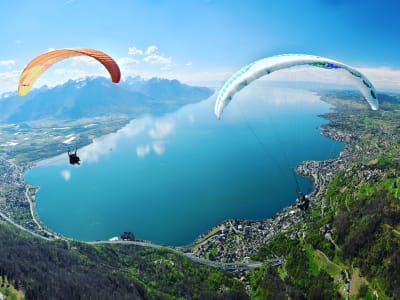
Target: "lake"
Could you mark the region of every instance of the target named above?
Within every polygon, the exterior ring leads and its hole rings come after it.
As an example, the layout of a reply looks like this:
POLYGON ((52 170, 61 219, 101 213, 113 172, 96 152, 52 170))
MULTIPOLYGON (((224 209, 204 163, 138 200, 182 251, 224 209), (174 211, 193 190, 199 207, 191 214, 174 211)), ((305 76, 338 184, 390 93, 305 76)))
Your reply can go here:
POLYGON ((316 94, 305 90, 284 88, 262 83, 247 88, 239 92, 224 112, 220 121, 212 114, 216 95, 202 102, 185 106, 178 111, 161 117, 143 116, 131 121, 128 125, 116 132, 94 140, 91 144, 77 151, 83 163, 79 166, 69 166, 67 154, 44 161, 25 173, 26 182, 41 187, 36 196, 36 207, 39 219, 51 229, 67 237, 86 241, 111 238, 125 231, 132 231, 137 238, 168 245, 185 245, 227 218, 261 219, 270 217, 284 207, 294 203, 298 189, 309 193, 312 189, 312 181, 294 174, 294 167, 304 160, 323 160, 337 156, 344 145, 320 135, 320 126, 328 122, 317 115, 330 111, 330 106, 322 102, 316 94))

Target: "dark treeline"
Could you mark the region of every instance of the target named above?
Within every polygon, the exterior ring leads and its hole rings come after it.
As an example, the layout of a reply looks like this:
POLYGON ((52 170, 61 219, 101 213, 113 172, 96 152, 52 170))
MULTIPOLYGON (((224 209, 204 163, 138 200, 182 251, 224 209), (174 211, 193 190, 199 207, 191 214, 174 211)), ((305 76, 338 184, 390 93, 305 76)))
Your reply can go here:
MULTIPOLYGON (((347 193, 338 193, 336 197, 339 204, 335 215, 332 219, 336 233, 336 240, 342 251, 341 254, 343 258, 360 268, 363 275, 367 276, 371 281, 376 280, 389 296, 400 300, 400 233, 398 230, 400 227, 400 201, 395 195, 394 190, 397 189, 397 178, 387 178, 375 183, 369 183, 368 189, 368 193, 364 192, 360 187, 349 190, 347 193), (394 181, 393 185, 382 185, 386 181, 390 182, 394 181), (352 201, 346 204, 346 197, 352 201), (351 195, 357 195, 352 198, 351 195)), ((344 185, 349 186, 352 176, 347 176, 348 180, 343 180, 340 182, 336 182, 335 190, 342 189, 344 185)))
POLYGON ((219 270, 196 264, 182 256, 174 254, 166 250, 159 250, 128 245, 90 245, 78 242, 69 242, 63 241, 49 242, 33 237, 6 223, 0 221, 0 275, 18 289, 24 291, 26 299, 166 299, 177 297, 192 299, 243 299, 247 298, 242 285, 219 270))
POLYGON ((129 279, 118 272, 114 272, 105 266, 97 265, 70 251, 66 242, 49 243, 38 239, 19 234, 17 230, 5 224, 0 224, 0 272, 2 277, 6 277, 15 287, 24 291, 26 299, 108 299, 112 298, 119 299, 148 299, 147 293, 142 285, 129 279))

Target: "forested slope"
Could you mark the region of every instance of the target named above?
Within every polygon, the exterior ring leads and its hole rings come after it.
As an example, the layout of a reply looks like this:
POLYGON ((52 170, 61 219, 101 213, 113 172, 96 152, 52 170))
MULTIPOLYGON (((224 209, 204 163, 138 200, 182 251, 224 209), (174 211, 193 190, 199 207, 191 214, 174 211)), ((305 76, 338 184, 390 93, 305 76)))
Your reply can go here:
POLYGON ((27 299, 168 299, 178 297, 190 299, 221 299, 241 297, 246 297, 242 285, 218 269, 203 266, 195 263, 180 255, 175 254, 167 250, 160 250, 129 245, 114 244, 90 245, 79 242, 68 242, 64 241, 50 242, 34 237, 4 222, 0 222, 0 266, 1 276, 17 289, 22 291, 27 299))
MULTIPOLYGON (((400 299, 400 126, 400 96, 396 94, 379 94, 381 109, 375 112, 368 110, 358 95, 351 92, 340 93, 325 93, 323 99, 335 106, 335 110, 325 116, 330 122, 325 129, 330 136, 338 136, 346 145, 344 151, 349 155, 346 168, 336 173, 323 191, 312 202, 311 209, 306 213, 304 221, 284 234, 278 235, 271 244, 262 246, 256 258, 261 259, 277 255, 283 255, 286 261, 285 265, 277 269, 263 269, 253 272, 251 284, 253 299, 264 299, 289 298, 294 299, 329 299, 342 298, 347 295, 354 299, 400 299)), ((328 177, 328 169, 320 172, 328 177)))

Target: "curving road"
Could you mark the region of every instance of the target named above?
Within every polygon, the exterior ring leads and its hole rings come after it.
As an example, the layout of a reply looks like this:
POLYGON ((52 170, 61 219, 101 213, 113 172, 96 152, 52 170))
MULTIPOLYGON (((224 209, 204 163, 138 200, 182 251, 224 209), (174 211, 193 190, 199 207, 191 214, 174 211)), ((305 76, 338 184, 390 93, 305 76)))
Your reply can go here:
POLYGON ((261 267, 264 264, 268 264, 274 266, 283 265, 284 261, 283 257, 280 257, 264 261, 263 262, 257 261, 246 263, 226 263, 215 261, 210 260, 194 256, 192 253, 185 253, 170 247, 154 244, 146 242, 136 241, 95 241, 93 242, 85 242, 92 245, 105 244, 131 244, 143 247, 148 247, 160 249, 164 249, 186 257, 191 260, 198 263, 209 266, 216 267, 222 269, 226 271, 236 271, 249 270, 261 267))
MULTIPOLYGON (((248 270, 257 268, 264 264, 268 264, 276 266, 280 265, 284 262, 283 258, 277 258, 262 262, 234 263, 224 263, 194 256, 193 253, 189 253, 169 247, 141 241, 126 241, 119 240, 115 241, 96 241, 90 242, 80 241, 80 242, 93 245, 100 244, 130 244, 143 247, 147 247, 159 249, 163 249, 182 255, 195 262, 205 265, 219 268, 227 271, 244 270, 248 270)), ((70 242, 71 240, 48 231, 40 222, 36 217, 35 210, 35 204, 29 194, 29 187, 25 184, 25 192, 24 190, 25 197, 29 204, 32 218, 37 227, 44 232, 46 232, 51 237, 47 237, 32 231, 15 222, 9 217, 7 215, 0 211, 0 217, 11 224, 35 236, 48 241, 52 241, 61 239, 70 242)), ((19 171, 19 180, 23 183, 22 172, 21 168, 14 163, 7 160, 7 162, 19 171)))

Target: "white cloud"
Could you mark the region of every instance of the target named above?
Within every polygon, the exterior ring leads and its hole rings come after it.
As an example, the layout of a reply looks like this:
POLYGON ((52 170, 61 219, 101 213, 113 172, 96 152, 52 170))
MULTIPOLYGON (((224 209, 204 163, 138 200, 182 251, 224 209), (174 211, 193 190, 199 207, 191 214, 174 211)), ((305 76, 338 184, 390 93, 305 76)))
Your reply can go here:
POLYGON ((170 121, 165 120, 163 121, 159 120, 161 121, 156 121, 155 126, 155 127, 149 130, 149 136, 155 139, 162 139, 173 133, 174 129, 174 123, 170 121))
POLYGON ((137 156, 140 158, 147 156, 150 152, 151 148, 150 149, 150 145, 146 144, 148 145, 141 145, 137 146, 136 151, 137 156))
MULTIPOLYGON (((86 163, 90 163, 100 161, 101 157, 105 157, 109 155, 118 148, 118 142, 121 137, 133 137, 138 135, 145 130, 145 124, 146 120, 141 120, 135 119, 125 126, 116 132, 100 137, 94 139, 92 143, 86 146, 79 150, 80 156, 82 160, 86 163)), ((143 153, 143 149, 139 149, 139 153, 143 153)))
POLYGON ((88 76, 93 75, 81 69, 69 68, 56 68, 38 79, 36 86, 38 87, 42 85, 46 85, 51 87, 56 85, 61 84, 69 80, 72 80, 82 78, 88 76))
POLYGON ((186 63, 185 66, 192 66, 192 61, 190 61, 186 63))
POLYGON ((65 181, 69 181, 71 177, 71 173, 70 170, 63 170, 61 173, 61 175, 64 179, 65 181))
POLYGON ((132 137, 136 136, 143 132, 145 129, 144 121, 143 119, 139 120, 140 119, 136 119, 132 121, 129 124, 117 131, 117 134, 121 134, 125 136, 132 137))
POLYGON ((157 46, 153 45, 151 46, 149 46, 146 51, 145 54, 146 55, 152 55, 157 53, 159 49, 158 48, 157 46))
POLYGON ((153 141, 151 145, 149 144, 141 145, 137 146, 136 151, 137 157, 142 158, 150 154, 152 149, 157 155, 163 155, 165 152, 165 143, 162 141, 153 141))
POLYGON ((118 61, 119 66, 122 67, 125 65, 136 64, 140 63, 139 62, 138 60, 128 57, 121 57, 123 58, 119 58, 118 61))
POLYGON ((129 47, 128 50, 128 54, 133 55, 143 55, 143 50, 137 48, 133 46, 134 47, 129 47))
POLYGON ((170 76, 173 76, 172 69, 173 71, 172 65, 170 64, 167 64, 163 65, 161 68, 160 66, 160 70, 166 73, 167 75, 169 72, 170 76))
POLYGON ((64 83, 69 80, 76 80, 81 78, 90 77, 96 77, 101 76, 109 78, 109 74, 104 66, 94 59, 92 58, 82 56, 78 56, 64 61, 62 61, 53 66, 39 77, 38 81, 33 86, 38 88, 43 85, 51 87, 64 83))
POLYGON ((144 58, 143 60, 151 64, 170 64, 172 60, 170 57, 164 57, 157 54, 152 54, 154 55, 149 55, 144 58))
POLYGON ((71 61, 73 66, 80 66, 83 64, 84 64, 88 66, 100 66, 98 61, 96 59, 86 56, 76 56, 74 57, 73 57, 69 60, 71 61))
POLYGON ((158 51, 159 50, 157 46, 154 45, 150 46, 149 46, 145 52, 145 56, 142 60, 151 64, 162 64, 166 65, 171 64, 172 59, 170 58, 172 57, 166 57, 159 54, 158 51))
POLYGON ((105 156, 110 155, 111 152, 117 148, 118 141, 120 137, 117 133, 113 133, 94 139, 91 144, 88 145, 80 149, 79 148, 81 160, 86 163, 90 163, 99 161, 101 157, 105 156))
POLYGON ((167 77, 171 79, 176 79, 186 83, 197 84, 205 84, 205 82, 210 85, 210 82, 219 82, 216 87, 219 88, 222 83, 228 79, 228 78, 234 74, 234 71, 209 70, 208 71, 196 70, 192 68, 186 68, 180 72, 174 72, 173 76, 167 77))
POLYGON ((163 155, 165 152, 165 146, 164 142, 160 141, 155 141, 152 143, 152 147, 154 151, 157 155, 163 155))
MULTIPOLYGON (((273 81, 300 81, 315 82, 328 83, 356 87, 352 78, 346 70, 338 70, 334 71, 316 68, 304 67, 295 67, 293 68, 286 69, 271 73, 270 75, 262 77, 260 80, 273 81)), ((368 78, 377 89, 381 88, 386 89, 400 89, 400 70, 397 70, 385 67, 369 68, 355 67, 368 78)), ((228 75, 225 79, 226 81, 229 77, 228 75)))
POLYGON ((11 59, 7 60, 0 60, 0 67, 10 67, 15 65, 15 61, 11 59))
POLYGON ((1 81, 0 88, 0 94, 9 92, 13 92, 17 90, 18 82, 20 74, 20 71, 12 71, 8 72, 0 73, 0 83, 1 81))
POLYGON ((188 116, 188 120, 189 124, 194 124, 196 120, 194 115, 193 114, 189 114, 188 116))
POLYGON ((49 48, 46 50, 46 52, 50 52, 56 50, 55 48, 49 48))
POLYGON ((400 69, 394 69, 386 67, 379 67, 377 68, 358 68, 358 70, 364 74, 373 84, 378 90, 380 88, 385 89, 400 89, 400 69))
POLYGON ((130 65, 120 65, 121 74, 122 78, 122 80, 124 80, 129 77, 135 77, 137 76, 144 77, 143 74, 144 73, 136 68, 133 68, 133 64, 128 64, 130 65))
POLYGON ((172 60, 171 59, 171 58, 161 56, 157 54, 154 54, 146 56, 143 60, 151 64, 170 64, 172 60))

